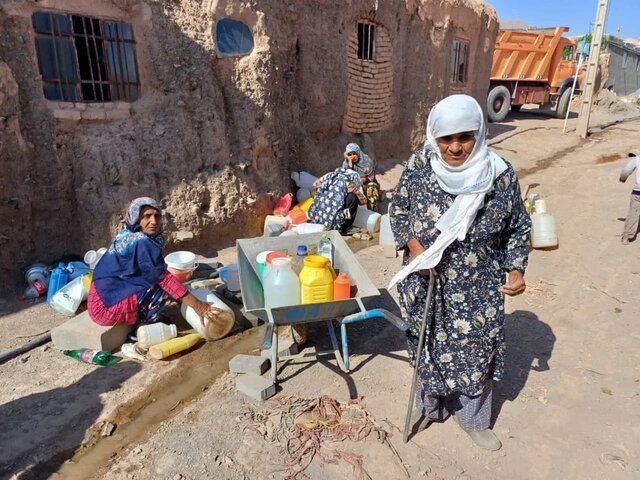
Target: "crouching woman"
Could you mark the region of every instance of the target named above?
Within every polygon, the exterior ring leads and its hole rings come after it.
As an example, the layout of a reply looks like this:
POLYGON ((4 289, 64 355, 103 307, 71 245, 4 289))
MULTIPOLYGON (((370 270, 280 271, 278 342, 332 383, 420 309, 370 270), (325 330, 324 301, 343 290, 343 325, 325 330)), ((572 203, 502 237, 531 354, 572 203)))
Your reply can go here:
POLYGON ((96 265, 88 299, 88 312, 93 321, 99 325, 110 326, 118 324, 129 324, 133 326, 157 322, 161 311, 170 297, 177 301, 191 306, 197 313, 202 321, 207 313, 220 313, 215 308, 193 296, 167 269, 163 256, 162 210, 158 202, 147 196, 132 201, 126 213, 126 227, 119 232, 109 249, 96 265))

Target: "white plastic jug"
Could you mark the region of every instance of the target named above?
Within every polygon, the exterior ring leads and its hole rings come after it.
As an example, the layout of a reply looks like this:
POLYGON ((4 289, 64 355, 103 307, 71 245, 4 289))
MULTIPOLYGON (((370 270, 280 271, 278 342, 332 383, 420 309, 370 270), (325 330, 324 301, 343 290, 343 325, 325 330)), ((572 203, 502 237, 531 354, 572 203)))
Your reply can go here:
POLYGON ((137 332, 138 344, 143 348, 147 349, 154 345, 158 344, 171 339, 177 337, 177 329, 176 325, 169 325, 161 322, 139 326, 137 332))
POLYGON ((555 221, 553 216, 549 214, 536 212, 531 215, 532 222, 531 237, 531 243, 533 248, 546 248, 558 246, 558 238, 557 238, 555 221))
POLYGON ((366 229, 368 232, 372 233, 379 232, 380 226, 381 214, 372 211, 363 206, 359 206, 354 221, 353 225, 360 228, 366 229))
POLYGON ((300 282, 298 277, 293 271, 291 267, 291 259, 284 257, 281 257, 272 259, 270 268, 265 272, 264 283, 265 308, 275 308, 290 305, 297 305, 301 303, 300 282))
POLYGON ((49 303, 51 307, 60 313, 67 316, 74 316, 81 302, 87 299, 87 293, 83 285, 83 277, 80 276, 68 283, 55 293, 49 303))
POLYGON ((235 322, 235 314, 231 308, 219 298, 216 294, 205 288, 198 289, 189 289, 192 294, 198 299, 218 308, 224 312, 224 317, 218 326, 209 323, 207 318, 203 326, 199 316, 194 309, 183 303, 181 306, 181 313, 184 319, 207 341, 214 340, 225 335, 232 329, 235 322))

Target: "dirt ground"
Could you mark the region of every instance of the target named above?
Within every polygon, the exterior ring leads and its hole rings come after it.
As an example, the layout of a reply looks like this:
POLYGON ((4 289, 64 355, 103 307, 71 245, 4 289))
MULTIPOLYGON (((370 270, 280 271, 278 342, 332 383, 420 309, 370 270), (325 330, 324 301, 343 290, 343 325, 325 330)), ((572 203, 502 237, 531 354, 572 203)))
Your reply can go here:
MULTIPOLYGON (((575 135, 576 118, 569 120, 569 134, 562 135, 562 121, 526 110, 490 127, 492 147, 517 168, 522 188, 541 193, 556 220, 560 246, 555 251, 531 251, 525 295, 507 299, 507 376, 494 387, 493 428, 504 444, 498 453, 479 450, 453 421, 432 425, 403 444, 402 433, 411 377, 402 333, 381 319, 360 323, 350 328, 351 374, 342 373, 332 358, 283 364, 279 370, 279 394, 311 398, 327 395, 342 403, 359 397, 374 423, 389 434, 385 443, 374 433, 363 440, 328 445, 329 450, 321 450, 299 478, 359 478, 352 465, 359 461, 327 463, 337 451, 361 456, 361 467, 373 479, 429 478, 434 479, 623 479, 640 477, 640 407, 640 328, 639 324, 640 239, 625 247, 619 243, 631 185, 617 182, 628 151, 639 150, 640 118, 637 111, 595 111, 592 117, 593 133, 585 142, 575 135)), ((238 352, 256 353, 263 334, 260 328, 237 333, 221 342, 208 344, 173 361, 137 363, 129 360, 107 369, 73 362, 47 344, 0 365, 0 478, 211 479, 282 479, 296 471, 284 461, 282 438, 270 443, 251 427, 251 415, 262 412, 278 413, 279 403, 272 400, 259 403, 235 391, 236 376, 225 371, 228 360, 238 352), (104 421, 117 425, 107 439, 99 436, 104 421)), ((64 320, 42 303, 23 304, 7 297, 0 299, 0 350, 15 347, 64 320)), ((382 307, 399 314, 395 292, 385 288, 401 260, 384 258, 378 245, 358 250, 357 257, 382 295, 367 306, 382 307)), ((389 159, 381 163, 383 190, 392 188, 403 169, 399 161, 389 159)), ((313 325, 307 351, 329 347, 325 326, 313 325)), ((234 249, 217 252, 221 263, 233 261, 234 249)))

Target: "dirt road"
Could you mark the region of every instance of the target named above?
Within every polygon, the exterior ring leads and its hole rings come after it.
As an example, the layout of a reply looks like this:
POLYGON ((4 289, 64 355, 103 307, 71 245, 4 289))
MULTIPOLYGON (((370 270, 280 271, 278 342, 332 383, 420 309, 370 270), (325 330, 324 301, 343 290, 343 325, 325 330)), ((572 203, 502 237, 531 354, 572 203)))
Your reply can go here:
MULTIPOLYGON (((371 435, 361 442, 348 441, 330 447, 362 456, 362 468, 374 479, 430 478, 435 479, 623 479, 640 477, 640 370, 640 293, 640 240, 623 247, 619 241, 631 186, 618 183, 618 174, 628 151, 639 149, 640 120, 627 121, 598 130, 584 143, 573 134, 561 135, 562 121, 523 113, 506 124, 492 125, 493 148, 517 168, 522 186, 542 195, 556 220, 561 247, 552 251, 531 251, 527 274, 528 290, 523 296, 507 299, 507 377, 494 388, 494 430, 504 443, 501 451, 489 453, 477 449, 453 421, 432 425, 403 445, 401 436, 411 375, 402 334, 381 320, 357 325, 351 333, 352 374, 343 375, 332 360, 282 365, 279 375, 282 394, 311 398, 327 395, 342 403, 360 396, 373 421, 390 434, 387 444, 371 435)), ((283 465, 283 446, 266 442, 262 434, 250 429, 252 412, 278 411, 278 403, 270 401, 259 404, 234 391, 235 376, 227 373, 202 386, 184 375, 170 376, 176 364, 137 364, 124 361, 117 369, 107 370, 71 363, 56 351, 40 347, 23 360, 19 357, 0 366, 0 417, 5 427, 0 435, 0 477, 37 466, 21 478, 39 478, 37 472, 61 470, 54 478, 161 479, 253 479, 284 478, 294 470, 283 465), (139 400, 137 414, 128 416, 109 439, 101 441, 71 462, 63 463, 88 436, 91 425, 117 417, 116 407, 164 379, 165 385, 139 400), (194 391, 185 401, 154 407, 168 390, 178 390, 186 385, 194 391)), ((373 304, 398 312, 393 293, 383 289, 399 265, 399 259, 384 259, 375 245, 356 254, 383 295, 373 304)), ((1 323, 12 327, 28 318, 30 329, 46 328, 58 321, 42 306, 11 313, 12 302, 4 302, 1 323)), ((311 479, 358 478, 350 462, 324 463, 318 454, 304 472, 311 479)), ((225 350, 208 345, 192 357, 179 360, 191 371, 219 368, 225 350)), ((253 351, 261 338, 258 331, 228 340, 228 351, 253 351)), ((391 160, 383 163, 382 188, 392 188, 402 169, 391 160)), ((308 349, 327 347, 326 330, 313 327, 308 349)), ((20 341, 4 329, 0 341, 4 349, 20 341)), ((602 114, 593 118, 593 123, 608 124, 620 117, 602 114)))

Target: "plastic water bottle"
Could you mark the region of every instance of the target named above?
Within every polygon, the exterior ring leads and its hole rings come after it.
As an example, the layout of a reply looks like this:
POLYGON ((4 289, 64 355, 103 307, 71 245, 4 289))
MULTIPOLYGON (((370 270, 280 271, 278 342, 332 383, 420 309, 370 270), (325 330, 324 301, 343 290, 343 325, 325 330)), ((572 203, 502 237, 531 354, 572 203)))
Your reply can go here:
POLYGON ((113 365, 121 360, 121 358, 114 355, 107 351, 101 351, 85 348, 72 350, 64 350, 63 354, 73 358, 83 363, 92 364, 103 366, 109 366, 113 365))
POLYGON ((83 281, 82 277, 78 277, 67 284, 54 294, 49 304, 53 309, 66 316, 74 316, 81 302, 85 300, 86 293, 83 285, 83 281))
POLYGON ((149 351, 149 355, 153 358, 158 360, 163 359, 180 352, 188 349, 200 342, 203 338, 198 334, 194 333, 192 334, 188 334, 184 336, 175 338, 150 347, 149 351))
POLYGON ((325 233, 322 237, 318 245, 318 255, 323 256, 328 259, 331 265, 333 265, 333 245, 330 238, 329 234, 325 233))
POLYGON ((300 276, 299 275, 304 265, 304 259, 308 254, 307 245, 299 245, 297 248, 297 252, 295 256, 292 261, 292 269, 296 275, 300 276))

